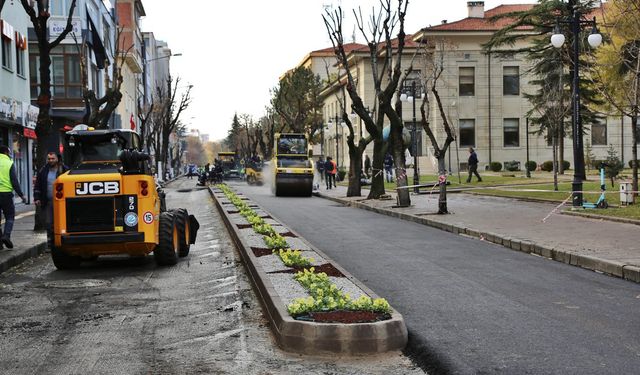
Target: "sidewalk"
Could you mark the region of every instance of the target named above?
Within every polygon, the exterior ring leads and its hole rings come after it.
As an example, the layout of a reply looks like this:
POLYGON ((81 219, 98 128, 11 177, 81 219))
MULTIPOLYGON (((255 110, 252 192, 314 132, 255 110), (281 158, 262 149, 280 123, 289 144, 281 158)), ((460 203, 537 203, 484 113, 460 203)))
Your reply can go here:
MULTIPOLYGON (((11 239, 15 247, 10 250, 5 247, 0 252, 0 274, 8 269, 21 263, 30 258, 35 257, 42 253, 46 250, 46 235, 45 231, 33 232, 35 213, 35 205, 16 204, 16 215, 11 239)), ((5 225, 3 220, 2 225, 5 225)))
POLYGON ((454 233, 468 236, 503 245, 514 250, 531 253, 558 261, 634 281, 640 283, 640 232, 637 225, 568 215, 561 215, 559 210, 543 221, 554 209, 558 205, 536 202, 529 202, 506 198, 473 195, 460 193, 447 195, 450 215, 437 215, 438 194, 428 195, 411 195, 412 206, 404 208, 393 208, 396 204, 396 195, 394 191, 387 191, 392 200, 365 200, 368 190, 362 189, 362 197, 346 197, 347 188, 339 185, 337 189, 313 191, 316 195, 348 205, 431 226, 454 233))

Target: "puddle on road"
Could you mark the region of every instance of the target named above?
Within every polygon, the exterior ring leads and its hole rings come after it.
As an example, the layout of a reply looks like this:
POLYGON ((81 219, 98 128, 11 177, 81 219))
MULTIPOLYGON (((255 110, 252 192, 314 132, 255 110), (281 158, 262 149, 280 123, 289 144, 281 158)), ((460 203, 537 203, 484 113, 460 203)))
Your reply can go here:
POLYGON ((44 283, 45 287, 69 289, 78 288, 89 288, 107 286, 111 283, 109 281, 94 279, 81 279, 77 280, 60 280, 48 282, 44 283))

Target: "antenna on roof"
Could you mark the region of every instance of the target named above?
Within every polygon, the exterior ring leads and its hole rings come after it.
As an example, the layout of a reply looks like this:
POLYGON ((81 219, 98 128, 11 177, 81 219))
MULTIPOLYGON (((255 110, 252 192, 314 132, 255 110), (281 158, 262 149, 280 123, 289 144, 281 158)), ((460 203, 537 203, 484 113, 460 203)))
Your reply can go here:
POLYGON ((356 27, 354 24, 353 28, 352 37, 352 43, 356 43, 356 27))

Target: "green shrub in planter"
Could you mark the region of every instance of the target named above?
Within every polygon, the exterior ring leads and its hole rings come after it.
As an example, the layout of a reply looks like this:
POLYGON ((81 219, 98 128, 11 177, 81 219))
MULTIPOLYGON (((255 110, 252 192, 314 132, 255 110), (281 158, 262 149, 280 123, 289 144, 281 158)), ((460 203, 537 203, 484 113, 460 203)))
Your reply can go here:
POLYGON ((563 160, 563 169, 565 170, 569 170, 570 168, 570 162, 565 160, 563 160))
POLYGON ((520 162, 518 161, 512 160, 514 161, 505 161, 504 163, 504 167, 506 171, 519 171, 520 169, 520 162))
POLYGON ((549 172, 553 171, 553 161, 546 161, 541 165, 541 169, 544 171, 549 172))
POLYGON ((525 163, 526 167, 526 170, 531 171, 535 171, 537 167, 537 163, 534 161, 530 161, 525 163))
POLYGON ((500 172, 498 171, 502 170, 502 164, 499 162, 491 162, 489 167, 491 171, 496 172, 500 172))

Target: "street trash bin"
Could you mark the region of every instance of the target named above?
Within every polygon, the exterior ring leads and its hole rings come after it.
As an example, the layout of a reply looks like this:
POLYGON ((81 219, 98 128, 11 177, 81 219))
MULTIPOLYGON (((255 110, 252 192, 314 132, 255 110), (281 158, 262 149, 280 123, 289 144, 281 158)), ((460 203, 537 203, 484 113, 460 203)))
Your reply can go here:
POLYGON ((620 182, 620 201, 621 205, 626 205, 633 204, 634 202, 633 192, 632 187, 632 183, 630 182, 620 182))

